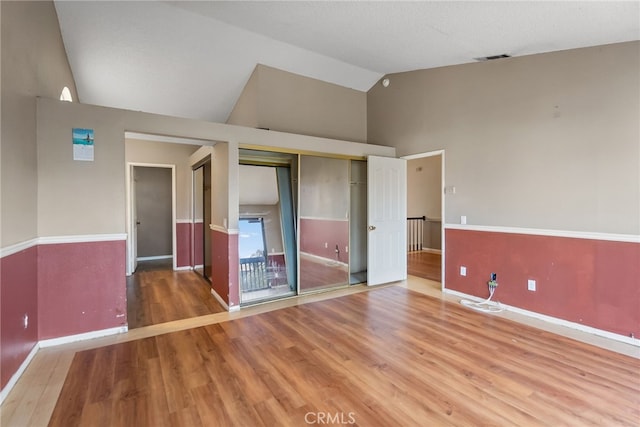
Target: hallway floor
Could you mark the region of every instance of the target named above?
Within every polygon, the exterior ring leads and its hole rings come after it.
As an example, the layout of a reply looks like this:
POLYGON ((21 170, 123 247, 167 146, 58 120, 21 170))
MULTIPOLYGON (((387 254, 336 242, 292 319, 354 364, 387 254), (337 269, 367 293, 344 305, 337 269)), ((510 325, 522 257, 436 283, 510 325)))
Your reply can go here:
POLYGON ((222 312, 226 311, 211 294, 210 284, 194 271, 184 271, 174 272, 169 264, 167 269, 166 260, 160 260, 165 263, 155 261, 140 263, 135 273, 127 278, 127 309, 129 329, 135 328, 222 312))
POLYGON ((440 282, 442 277, 441 270, 441 254, 424 251, 413 251, 407 253, 407 273, 414 276, 435 281, 440 282))

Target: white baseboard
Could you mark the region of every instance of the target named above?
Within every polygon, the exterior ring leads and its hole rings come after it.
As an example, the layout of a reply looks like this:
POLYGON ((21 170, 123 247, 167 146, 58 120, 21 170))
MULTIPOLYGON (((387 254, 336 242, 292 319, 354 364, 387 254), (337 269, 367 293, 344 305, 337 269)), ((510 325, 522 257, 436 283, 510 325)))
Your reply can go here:
POLYGON ((194 269, 190 266, 180 266, 175 268, 174 271, 183 271, 192 270, 194 269))
POLYGON ((437 254, 441 254, 442 251, 440 249, 424 248, 423 247, 422 252, 425 252, 437 254))
POLYGON ((16 372, 12 376, 4 388, 0 392, 0 405, 2 404, 15 385, 35 356, 40 348, 39 343, 36 343, 16 372))
POLYGON ((309 259, 314 260, 320 263, 327 265, 338 265, 343 267, 347 267, 349 265, 346 263, 329 258, 327 258, 313 254, 304 252, 300 252, 300 256, 302 257, 306 257, 309 259))
POLYGON ((148 261, 155 260, 168 259, 173 258, 173 255, 162 255, 160 256, 153 256, 143 257, 139 257, 135 260, 140 261, 148 261))
MULTIPOLYGON (((616 341, 621 342, 635 346, 640 348, 640 339, 633 338, 603 330, 551 316, 523 309, 502 303, 499 305, 506 310, 553 324, 565 327, 579 331, 599 336, 616 341)), ((475 301, 484 301, 485 299, 454 290, 445 288, 443 292, 448 294, 457 296, 475 301)))
POLYGON ((68 336, 61 337, 44 340, 39 341, 40 348, 44 348, 80 341, 94 339, 128 332, 128 326, 120 326, 122 327, 117 327, 68 336))
POLYGON ((221 304, 226 311, 230 311, 229 305, 225 302, 219 294, 212 288, 211 289, 211 293, 214 298, 221 304))

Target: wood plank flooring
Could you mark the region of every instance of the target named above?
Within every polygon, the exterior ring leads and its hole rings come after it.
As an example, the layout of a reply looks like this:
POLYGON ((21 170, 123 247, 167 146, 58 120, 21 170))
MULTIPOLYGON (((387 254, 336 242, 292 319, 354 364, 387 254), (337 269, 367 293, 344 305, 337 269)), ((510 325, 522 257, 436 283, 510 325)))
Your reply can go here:
POLYGON ((192 271, 180 271, 176 272, 159 267, 153 263, 141 264, 137 272, 127 278, 127 310, 129 329, 195 317, 224 311, 224 309, 211 294, 209 283, 196 273, 192 271))
POLYGON ((301 292, 309 291, 339 286, 345 286, 349 284, 349 273, 348 268, 345 264, 332 263, 301 253, 300 256, 300 271, 299 275, 300 279, 300 288, 301 292))
POLYGON ((423 251, 415 251, 407 253, 407 273, 414 276, 440 282, 441 280, 441 256, 440 254, 423 251))
POLYGON ((468 310, 460 305, 398 287, 385 287, 329 300, 285 308, 248 317, 79 352, 75 356, 50 421, 50 426, 112 426, 116 425, 159 426, 237 425, 242 426, 302 426, 322 418, 324 426, 353 420, 353 425, 368 426, 559 425, 636 426, 640 423, 640 361, 502 318, 468 310))

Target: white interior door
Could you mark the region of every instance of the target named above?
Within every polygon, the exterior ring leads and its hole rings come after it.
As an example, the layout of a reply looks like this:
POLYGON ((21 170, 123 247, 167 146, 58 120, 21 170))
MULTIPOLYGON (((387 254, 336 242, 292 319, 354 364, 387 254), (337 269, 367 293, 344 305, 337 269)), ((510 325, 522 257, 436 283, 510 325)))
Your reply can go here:
POLYGON ((406 160, 393 158, 368 156, 368 264, 367 285, 374 285, 407 279, 406 231, 406 160))

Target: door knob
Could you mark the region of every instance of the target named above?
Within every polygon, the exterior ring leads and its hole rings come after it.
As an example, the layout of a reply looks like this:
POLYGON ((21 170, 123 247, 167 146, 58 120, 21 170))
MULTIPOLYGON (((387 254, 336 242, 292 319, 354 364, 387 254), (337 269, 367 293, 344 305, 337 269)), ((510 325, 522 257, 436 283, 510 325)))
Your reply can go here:
POLYGON ((372 225, 371 225, 368 227, 369 231, 372 231, 376 229, 376 227, 372 225))

